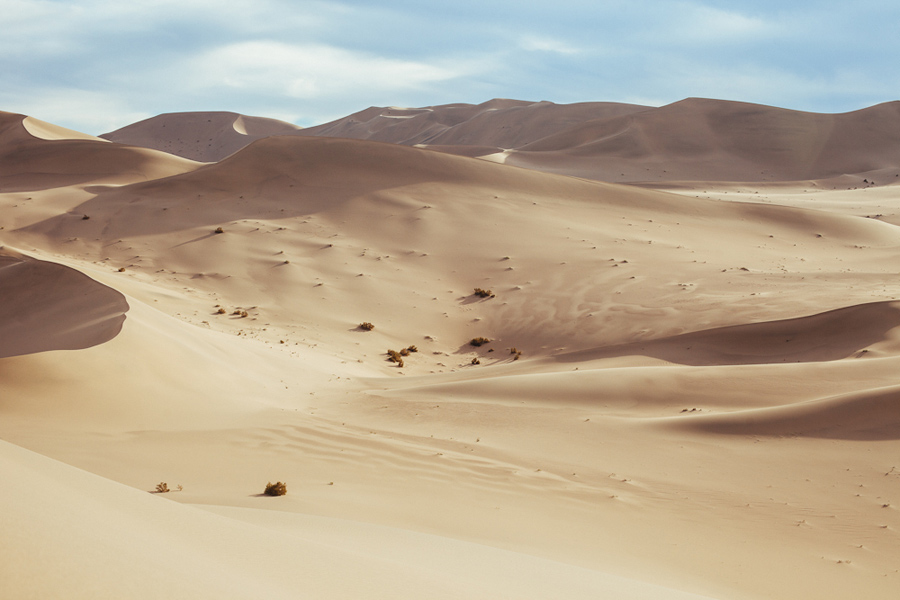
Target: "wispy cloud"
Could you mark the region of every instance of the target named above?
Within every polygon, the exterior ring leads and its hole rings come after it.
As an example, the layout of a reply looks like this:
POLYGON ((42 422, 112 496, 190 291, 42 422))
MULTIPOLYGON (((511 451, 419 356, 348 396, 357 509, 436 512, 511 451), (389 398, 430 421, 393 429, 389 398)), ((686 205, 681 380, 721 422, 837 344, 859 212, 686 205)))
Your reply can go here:
POLYGON ((463 75, 462 71, 446 66, 411 60, 400 60, 319 44, 291 44, 263 40, 231 44, 209 50, 189 60, 182 76, 190 86, 212 92, 228 89, 237 89, 258 94, 282 94, 288 97, 305 99, 329 97, 363 89, 378 92, 418 88, 430 83, 450 80, 463 75))

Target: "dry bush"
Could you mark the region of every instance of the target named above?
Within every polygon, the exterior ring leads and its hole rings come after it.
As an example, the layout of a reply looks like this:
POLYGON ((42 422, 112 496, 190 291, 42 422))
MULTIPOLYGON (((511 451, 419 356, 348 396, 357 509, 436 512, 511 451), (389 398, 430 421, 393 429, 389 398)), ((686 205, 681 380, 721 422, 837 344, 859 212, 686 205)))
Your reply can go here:
POLYGON ((374 325, 372 323, 368 322, 361 322, 358 327, 363 330, 366 331, 371 331, 374 329, 374 325))
POLYGON ((480 288, 475 287, 474 291, 474 295, 483 298, 491 298, 496 297, 491 290, 487 290, 480 288))
POLYGON ((477 347, 490 343, 491 341, 490 339, 482 337, 477 337, 470 340, 470 345, 477 347))
POLYGON ((418 352, 418 350, 416 346, 415 345, 411 345, 406 349, 408 353, 411 353, 418 352))
POLYGON ((214 231, 215 234, 219 234, 224 233, 224 229, 220 226, 221 227, 217 227, 214 231))
POLYGON ((280 481, 273 484, 270 481, 266 486, 264 492, 266 495, 273 496, 281 496, 286 495, 286 484, 280 481))
POLYGON ((157 485, 155 489, 156 493, 166 493, 170 492, 170 490, 166 482, 162 482, 158 484, 157 485))
POLYGON ((217 314, 226 314, 226 309, 222 307, 221 307, 217 309, 217 314))
POLYGON ((401 360, 401 356, 399 352, 398 352, 394 350, 390 349, 386 352, 389 356, 388 360, 392 362, 398 362, 401 360))
POLYGON ((399 353, 402 356, 408 356, 410 352, 409 352, 408 348, 404 348, 400 350, 399 353))
POLYGON ((480 360, 476 357, 471 360, 471 364, 473 365, 477 365, 480 364, 480 360))
POLYGON ((404 362, 402 358, 398 360, 397 364, 398 368, 403 368, 405 363, 404 362))

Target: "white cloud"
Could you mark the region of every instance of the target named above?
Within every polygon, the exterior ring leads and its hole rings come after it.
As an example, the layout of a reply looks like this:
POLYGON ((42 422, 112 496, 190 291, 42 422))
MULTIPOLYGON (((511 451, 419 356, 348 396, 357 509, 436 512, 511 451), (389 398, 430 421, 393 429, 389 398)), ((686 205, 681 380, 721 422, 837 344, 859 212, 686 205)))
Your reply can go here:
POLYGON ((308 99, 363 91, 372 92, 413 89, 432 83, 450 80, 463 75, 463 70, 425 62, 381 57, 374 54, 356 52, 322 44, 290 44, 273 41, 254 41, 230 44, 207 51, 189 60, 182 79, 196 90, 228 89, 248 91, 257 94, 282 94, 291 98, 308 99))
POLYGON ((519 46, 526 51, 533 51, 548 52, 566 55, 578 54, 580 50, 562 41, 550 38, 530 36, 520 39, 519 46))

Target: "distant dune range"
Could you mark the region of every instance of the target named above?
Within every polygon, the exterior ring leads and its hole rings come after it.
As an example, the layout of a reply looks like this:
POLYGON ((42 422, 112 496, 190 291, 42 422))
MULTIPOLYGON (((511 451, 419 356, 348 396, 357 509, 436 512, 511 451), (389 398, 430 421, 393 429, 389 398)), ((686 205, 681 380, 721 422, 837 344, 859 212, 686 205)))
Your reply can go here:
POLYGON ((597 102, 562 105, 546 102, 533 103, 511 100, 492 100, 479 105, 455 104, 420 108, 372 107, 330 123, 302 129, 287 123, 243 117, 232 113, 184 113, 163 115, 102 135, 105 139, 169 152, 195 160, 217 161, 264 135, 327 136, 414 145, 465 156, 478 156, 523 167, 610 182, 713 181, 760 182, 815 180, 854 175, 883 184, 900 174, 900 102, 892 102, 844 114, 816 114, 738 102, 692 98, 658 108, 635 105, 597 102), (242 128, 240 121, 256 125, 242 128))
POLYGON ((413 109, 375 108, 306 130, 273 120, 219 112, 160 115, 98 138, 18 114, 0 113, 0 473, 0 594, 18 598, 454 598, 703 600, 894 599, 900 590, 900 229, 900 103, 889 103, 842 115, 819 115, 733 102, 691 99, 660 108, 610 103, 561 105, 504 100, 413 109), (287 482, 287 496, 267 497, 262 489, 273 481, 287 482))

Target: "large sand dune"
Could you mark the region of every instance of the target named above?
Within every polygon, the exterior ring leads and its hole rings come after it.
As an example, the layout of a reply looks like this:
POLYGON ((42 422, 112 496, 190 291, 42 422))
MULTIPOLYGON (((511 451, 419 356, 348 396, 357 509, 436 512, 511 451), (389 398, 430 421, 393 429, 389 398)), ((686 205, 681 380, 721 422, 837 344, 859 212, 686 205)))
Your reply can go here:
POLYGON ((167 113, 141 121, 102 135, 103 139, 124 144, 151 148, 200 162, 215 162, 230 155, 255 140, 274 135, 289 135, 301 130, 298 126, 278 120, 249 116, 228 112, 193 112, 189 113, 167 113))
POLYGON ((507 101, 422 109, 374 109, 323 129, 344 138, 278 134, 236 114, 210 113, 208 127, 189 116, 167 117, 135 128, 150 148, 211 135, 221 153, 202 164, 153 150, 100 140, 19 115, 4 114, 0 139, 0 461, 6 481, 0 493, 0 596, 95 598, 491 598, 792 599, 895 598, 900 590, 900 463, 900 328, 897 185, 882 185, 898 163, 891 147, 896 109, 891 103, 847 115, 811 115, 741 104, 691 100, 659 109, 607 104, 564 106, 507 101), (631 161, 664 178, 656 186, 626 186, 543 172, 554 161, 598 178, 609 165, 614 128, 631 161), (454 155, 497 144, 522 146, 502 163, 454 155), (267 482, 287 481, 286 497, 261 494, 267 482), (755 169, 767 173, 744 183, 722 183, 755 169), (385 351, 412 348, 400 368, 385 351), (230 140, 259 135, 225 155, 230 140), (410 147, 434 141, 453 153, 410 147), (150 494, 161 481, 174 491, 150 494))

